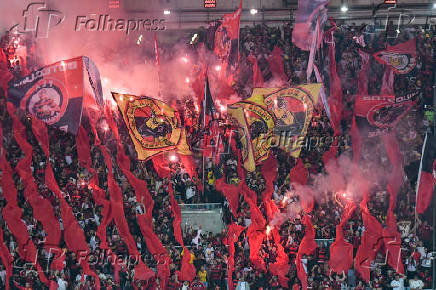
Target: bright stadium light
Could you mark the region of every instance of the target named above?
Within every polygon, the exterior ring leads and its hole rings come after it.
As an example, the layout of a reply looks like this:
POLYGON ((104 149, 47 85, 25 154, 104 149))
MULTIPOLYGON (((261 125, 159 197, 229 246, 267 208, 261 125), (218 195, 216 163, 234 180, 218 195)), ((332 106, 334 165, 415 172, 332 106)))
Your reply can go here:
POLYGON ((432 6, 434 10, 435 8, 436 10, 436 2, 432 4, 434 5, 432 6))
POLYGON ((221 69, 221 67, 222 66, 219 65, 215 66, 215 70, 218 71, 222 70, 221 69))
POLYGON ((169 10, 164 10, 163 14, 164 12, 164 15, 170 15, 171 13, 171 11, 169 10))
POLYGON ((345 13, 349 10, 348 9, 347 5, 343 4, 340 9, 341 9, 341 12, 345 13))
POLYGON ((250 13, 253 15, 257 14, 258 10, 253 8, 251 10, 250 8, 250 13))

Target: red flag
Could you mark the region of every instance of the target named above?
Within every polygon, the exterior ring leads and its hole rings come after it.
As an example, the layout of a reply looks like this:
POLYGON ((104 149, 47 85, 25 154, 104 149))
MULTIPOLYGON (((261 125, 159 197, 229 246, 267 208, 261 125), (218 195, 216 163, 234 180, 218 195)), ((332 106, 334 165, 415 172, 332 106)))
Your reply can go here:
POLYGON ((416 204, 416 211, 421 214, 427 209, 431 202, 436 182, 434 175, 436 160, 436 137, 426 132, 426 135, 423 146, 421 157, 420 169, 418 174, 416 204))
POLYGON ((383 228, 376 218, 371 215, 367 207, 367 193, 360 205, 360 209, 362 217, 363 222, 365 227, 365 231, 362 236, 360 245, 357 251, 354 263, 354 267, 359 274, 361 278, 368 282, 369 282, 370 278, 371 263, 375 258, 377 252, 381 246, 383 242, 383 228))
POLYGON ((214 51, 216 55, 223 59, 227 59, 227 62, 237 62, 239 59, 239 36, 240 18, 242 10, 242 0, 241 0, 238 9, 233 13, 224 15, 221 24, 217 29, 215 33, 215 44, 214 51))
POLYGON ((360 159, 361 144, 362 142, 360 135, 359 130, 356 123, 355 117, 353 115, 352 125, 350 133, 351 137, 353 154, 353 161, 356 165, 360 159))
POLYGON ((274 242, 277 248, 277 255, 275 263, 269 265, 269 270, 272 274, 277 276, 279 280, 280 285, 285 288, 289 287, 288 286, 288 280, 290 280, 286 277, 289 271, 289 260, 288 256, 285 252, 280 240, 280 237, 279 232, 277 228, 273 228, 271 232, 274 239, 274 242))
POLYGON ((309 255, 313 253, 318 246, 315 240, 315 232, 312 224, 311 219, 307 214, 303 218, 303 223, 305 226, 305 235, 300 244, 296 258, 297 274, 299 280, 301 281, 302 289, 307 290, 307 272, 308 274, 307 264, 303 263, 302 258, 303 260, 303 255, 309 255))
POLYGON ((295 166, 291 169, 290 173, 290 177, 291 183, 297 183, 303 185, 307 184, 308 180, 308 173, 307 168, 304 167, 304 164, 302 159, 298 159, 298 160, 295 166))
MULTIPOLYGON (((266 236, 265 231, 265 227, 257 227, 252 221, 252 223, 248 228, 247 232, 247 236, 250 248, 250 261, 252 262, 256 269, 266 272, 266 267, 265 262, 260 256, 260 249, 263 241, 266 236)), ((229 283, 231 282, 230 280, 229 283)))
POLYGON ((237 212, 239 205, 239 197, 242 187, 243 186, 239 185, 227 184, 224 179, 224 178, 220 179, 216 179, 216 189, 222 193, 226 198, 229 203, 230 210, 231 210, 233 215, 237 218, 237 212))
POLYGON ((271 55, 268 59, 268 62, 274 79, 278 79, 279 80, 283 83, 287 81, 287 77, 284 71, 284 67, 282 58, 283 52, 278 46, 274 46, 274 48, 271 55))
POLYGON ((398 44, 394 46, 387 45, 387 47, 385 50, 377 52, 373 54, 374 58, 380 63, 384 64, 392 68, 396 74, 406 74, 413 70, 417 64, 416 57, 417 56, 416 49, 416 40, 415 38, 406 42, 398 44))
POLYGON ((340 224, 336 228, 336 236, 335 241, 331 244, 329 249, 330 251, 329 268, 333 271, 337 273, 347 272, 353 265, 353 246, 348 242, 344 239, 343 231, 343 227, 344 227, 354 211, 356 207, 353 203, 349 203, 346 207, 343 214, 340 224))
POLYGON ((191 254, 187 248, 183 247, 181 273, 180 278, 179 276, 180 281, 188 281, 192 282, 194 279, 196 275, 196 270, 193 264, 190 263, 191 258, 191 254))
POLYGON ((264 202, 270 200, 274 190, 274 182, 276 178, 278 165, 277 159, 272 155, 274 154, 269 154, 269 155, 268 159, 263 162, 261 171, 262 175, 265 180, 265 190, 263 191, 262 198, 264 202))
POLYGON ((228 281, 229 289, 233 290, 234 288, 232 281, 232 276, 234 269, 234 256, 235 250, 234 243, 237 242, 239 237, 241 233, 245 228, 235 224, 233 223, 228 226, 227 241, 227 243, 229 247, 229 256, 227 264, 228 264, 228 269, 227 273, 228 277, 228 281))
POLYGON ((251 55, 250 55, 247 57, 248 61, 252 64, 253 70, 252 76, 253 74, 253 87, 263 87, 264 80, 263 79, 262 73, 258 65, 258 62, 255 56, 251 55))
POLYGON ((383 95, 394 95, 394 91, 393 87, 394 83, 394 76, 393 69, 389 66, 387 66, 385 70, 383 78, 381 92, 379 92, 383 95))
POLYGON ((315 47, 318 48, 321 42, 321 37, 319 37, 319 28, 325 24, 319 21, 323 22, 327 19, 326 16, 327 11, 325 7, 328 4, 329 0, 314 1, 308 0, 298 0, 298 9, 296 13, 296 17, 292 37, 292 42, 298 47, 303 50, 309 50, 313 44, 313 39, 316 39, 315 43, 315 47), (314 23, 318 23, 315 26, 314 23))

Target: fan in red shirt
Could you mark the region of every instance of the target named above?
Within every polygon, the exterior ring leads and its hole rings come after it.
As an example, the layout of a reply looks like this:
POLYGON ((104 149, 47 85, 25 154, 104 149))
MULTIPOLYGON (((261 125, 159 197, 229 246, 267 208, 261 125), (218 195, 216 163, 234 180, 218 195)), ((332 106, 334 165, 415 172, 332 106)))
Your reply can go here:
POLYGON ((204 284, 198 280, 198 277, 196 277, 194 281, 191 283, 190 288, 193 289, 202 290, 206 290, 206 288, 204 284))

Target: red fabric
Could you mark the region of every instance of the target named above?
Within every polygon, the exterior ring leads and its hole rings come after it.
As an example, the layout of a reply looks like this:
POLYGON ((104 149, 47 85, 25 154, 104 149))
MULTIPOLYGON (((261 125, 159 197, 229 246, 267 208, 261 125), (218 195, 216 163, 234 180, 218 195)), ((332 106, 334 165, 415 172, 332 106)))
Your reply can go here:
POLYGON ((253 70, 253 87, 262 87, 264 82, 263 78, 262 73, 258 65, 258 63, 256 57, 252 55, 251 55, 247 57, 248 61, 252 64, 253 70))
POLYGON ((284 67, 282 58, 283 52, 278 46, 274 46, 274 48, 271 55, 268 59, 269 66, 272 73, 274 79, 279 80, 283 83, 287 81, 287 77, 284 71, 284 67))
POLYGON ((394 72, 391 66, 386 66, 385 72, 383 78, 381 91, 381 95, 394 95, 394 91, 393 87, 394 83, 394 72))
POLYGON ((333 271, 337 273, 347 272, 353 265, 353 245, 347 242, 344 238, 343 231, 343 227, 344 227, 354 211, 356 207, 353 203, 349 203, 345 209, 340 223, 336 228, 336 237, 335 241, 330 245, 329 252, 330 250, 329 268, 333 271))
POLYGON ((228 264, 228 270, 227 272, 229 284, 229 289, 232 290, 234 289, 233 283, 231 283, 232 279, 232 274, 234 270, 234 256, 235 250, 234 243, 237 242, 239 237, 241 233, 245 228, 236 224, 232 223, 232 224, 228 226, 227 240, 228 242, 227 243, 229 247, 229 256, 227 264, 228 264))
POLYGON ((350 133, 351 137, 353 154, 353 161, 356 165, 360 159, 361 143, 362 143, 360 135, 356 122, 355 118, 353 115, 352 125, 350 133))
MULTIPOLYGON (((57 248, 59 244, 61 236, 59 222, 55 217, 50 201, 44 198, 38 193, 30 167, 32 162, 33 150, 32 146, 27 142, 26 133, 26 129, 24 126, 15 114, 15 111, 12 106, 8 106, 9 114, 13 121, 13 129, 14 137, 25 155, 18 163, 16 167, 16 171, 22 179, 25 186, 24 195, 29 202, 33 210, 33 215, 42 225, 44 230, 47 234, 46 241, 46 249, 49 250, 53 248, 57 248)), ((37 140, 44 139, 44 144, 41 144, 41 146, 48 143, 47 127, 43 123, 35 118, 32 122, 33 130, 35 136, 37 140), (43 137, 45 134, 46 138, 43 137)))
POLYGON ((263 241, 266 236, 265 229, 265 227, 258 227, 252 222, 248 228, 247 233, 248 240, 250 248, 250 259, 256 269, 266 272, 266 266, 264 261, 260 256, 260 249, 263 241))
POLYGON ((163 154, 158 154, 160 155, 154 156, 152 158, 152 162, 155 169, 158 175, 159 176, 163 178, 168 178, 170 177, 171 169, 170 169, 168 161, 163 154))
POLYGON ((216 189, 222 193, 226 198, 229 203, 230 209, 235 217, 237 217, 237 212, 239 205, 239 195, 241 191, 241 185, 239 185, 227 184, 224 179, 224 178, 220 179, 216 179, 216 189))
POLYGON ((7 62, 8 61, 4 52, 2 48, 0 48, 0 88, 1 88, 7 93, 8 86, 9 80, 10 82, 13 78, 13 75, 9 70, 7 62))
POLYGON ((308 180, 308 173, 307 168, 304 167, 304 164, 302 159, 298 159, 298 160, 295 166, 291 169, 290 173, 290 177, 291 183, 297 183, 303 185, 307 184, 308 180))
POLYGON ((265 190, 263 191, 262 198, 264 202, 270 200, 274 190, 274 182, 276 178, 277 173, 278 163, 276 159, 273 155, 274 154, 270 154, 267 160, 266 160, 262 163, 262 167, 261 172, 265 180, 265 190))
POLYGON ((379 51, 373 54, 374 58, 380 63, 384 64, 392 68, 396 74, 406 74, 415 68, 417 62, 416 59, 417 54, 416 49, 416 39, 414 38, 410 40, 393 46, 387 45, 386 49, 382 51, 379 51))
POLYGON ((322 159, 323 157, 323 162, 325 165, 329 163, 330 160, 335 160, 338 150, 338 139, 335 139, 333 143, 331 145, 329 149, 329 150, 324 153, 322 159))
POLYGON ((337 73, 336 62, 336 55, 335 44, 333 34, 337 28, 335 24, 334 27, 329 30, 325 33, 326 41, 328 45, 328 51, 330 62, 330 96, 328 100, 328 104, 330 111, 330 121, 334 130, 336 135, 340 133, 340 125, 342 117, 343 105, 343 94, 341 81, 337 73))
POLYGON ((421 172, 419 179, 419 183, 417 195, 416 210, 419 214, 423 214, 430 205, 432 200, 433 192, 435 184, 435 180, 432 174, 428 172, 422 171, 421 172))
POLYGON ((196 276, 196 272, 195 267, 194 265, 190 263, 191 257, 191 255, 189 251, 185 246, 183 249, 183 253, 181 270, 180 277, 179 276, 180 281, 187 281, 192 282, 196 276))
POLYGON ((302 289, 307 290, 307 273, 304 269, 303 264, 301 260, 304 255, 309 255, 313 253, 318 246, 315 240, 315 232, 312 224, 311 219, 307 214, 303 218, 303 223, 305 226, 305 235, 300 244, 296 258, 297 274, 299 280, 301 281, 302 289))
POLYGON ((376 218, 371 215, 367 207, 367 195, 364 199, 360 205, 360 210, 362 215, 362 219, 365 227, 365 231, 362 236, 360 245, 357 251, 355 259, 354 266, 359 276, 367 282, 369 282, 370 278, 371 261, 373 261, 378 250, 381 246, 383 241, 383 235, 382 237, 383 228, 376 218))
POLYGON ((277 248, 277 255, 275 263, 269 265, 269 270, 272 274, 277 276, 281 286, 285 288, 287 288, 289 279, 286 277, 289 271, 289 260, 288 256, 285 252, 280 240, 280 236, 279 232, 277 228, 274 228, 271 230, 274 241, 274 242, 277 248))
POLYGON ((86 130, 81 126, 80 125, 76 139, 77 152, 79 163, 82 167, 89 169, 90 167, 91 169, 92 162, 90 150, 90 139, 86 130))
POLYGON ((387 262, 396 272, 404 274, 404 266, 401 259, 401 236, 397 229, 396 219, 393 211, 395 210, 397 195, 403 180, 402 179, 402 163, 401 161, 402 157, 399 149, 399 145, 395 136, 395 133, 392 132, 387 135, 383 135, 382 139, 384 143, 387 155, 392 165, 392 171, 387 188, 390 196, 390 199, 386 222, 386 227, 383 231, 383 238, 387 254, 387 262))
POLYGON ((191 180, 194 176, 197 182, 199 181, 198 175, 196 169, 197 167, 194 160, 192 155, 185 155, 179 154, 180 159, 188 174, 191 178, 191 180))

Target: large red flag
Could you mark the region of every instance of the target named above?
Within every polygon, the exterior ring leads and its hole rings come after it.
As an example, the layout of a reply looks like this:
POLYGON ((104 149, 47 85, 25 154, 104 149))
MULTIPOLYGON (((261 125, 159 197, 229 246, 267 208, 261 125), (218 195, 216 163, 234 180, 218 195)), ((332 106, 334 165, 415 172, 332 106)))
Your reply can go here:
POLYGON ((421 214, 427 209, 431 202, 436 182, 435 175, 434 176, 436 161, 436 137, 426 132, 426 135, 423 146, 421 157, 420 169, 418 174, 416 204, 416 211, 421 214))
POLYGON ((406 42, 398 44, 394 46, 387 45, 387 47, 385 50, 374 53, 373 55, 376 60, 381 63, 391 67, 396 74, 406 74, 413 70, 417 64, 416 57, 417 56, 416 49, 416 40, 415 38, 406 42))
POLYGON ((274 48, 271 55, 268 59, 269 66, 272 73, 274 79, 279 80, 283 83, 287 81, 287 77, 284 71, 284 67, 282 58, 283 52, 278 46, 274 46, 274 48))
POLYGON ((235 249, 234 244, 238 239, 241 233, 245 228, 236 224, 232 223, 232 224, 228 226, 227 240, 228 248, 229 246, 228 270, 227 272, 229 289, 232 290, 234 289, 232 276, 234 269, 234 257, 235 249))
POLYGON ((296 258, 297 274, 299 280, 300 280, 303 290, 307 290, 307 277, 308 271, 307 266, 302 260, 304 255, 309 255, 313 253, 318 246, 315 240, 315 232, 312 224, 311 219, 307 214, 303 218, 303 223, 305 226, 305 235, 302 240, 300 244, 296 258))
POLYGON ((329 268, 333 271, 337 273, 347 272, 353 265, 353 247, 350 243, 345 240, 343 232, 343 227, 344 227, 354 211, 356 207, 353 202, 346 205, 340 224, 336 228, 336 236, 335 241, 331 244, 329 249, 330 251, 329 268))
POLYGON ((264 80, 263 79, 262 73, 258 65, 258 62, 256 57, 252 55, 250 55, 247 57, 248 61, 252 64, 253 71, 252 76, 253 74, 253 87, 263 87, 264 80))

